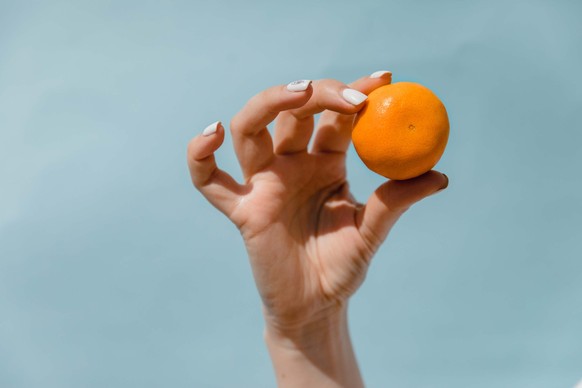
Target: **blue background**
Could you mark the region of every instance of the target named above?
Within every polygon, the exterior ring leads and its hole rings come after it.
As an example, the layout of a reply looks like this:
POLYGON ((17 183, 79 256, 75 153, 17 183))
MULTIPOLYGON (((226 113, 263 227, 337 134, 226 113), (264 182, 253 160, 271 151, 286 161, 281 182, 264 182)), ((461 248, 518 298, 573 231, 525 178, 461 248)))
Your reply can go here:
MULTIPOLYGON (((190 1, 0 2, 0 387, 269 387, 275 384, 263 338, 260 305, 239 233, 191 187, 185 161, 186 142, 214 120, 228 121, 252 95, 269 86, 303 78, 335 78, 347 82, 377 70, 392 69, 395 81, 418 81, 432 88, 446 104, 452 125, 449 146, 437 168, 450 176, 450 189, 415 206, 396 227, 374 261, 366 282, 351 302, 351 330, 362 371, 369 387, 572 387, 582 376, 582 177, 582 49, 582 3, 573 1, 401 2, 196 2, 190 1)), ((351 149, 348 170, 356 198, 365 199, 383 179, 366 170, 351 149)), ((229 138, 217 155, 222 167, 240 178, 229 138)))

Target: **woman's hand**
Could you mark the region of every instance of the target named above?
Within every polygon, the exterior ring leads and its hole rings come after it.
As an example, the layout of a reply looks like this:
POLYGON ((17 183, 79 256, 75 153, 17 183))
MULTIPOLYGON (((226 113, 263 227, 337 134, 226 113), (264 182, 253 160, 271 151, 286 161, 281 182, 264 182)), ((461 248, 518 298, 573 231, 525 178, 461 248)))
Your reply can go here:
MULTIPOLYGON (((347 300, 361 285, 372 257, 396 221, 413 203, 446 187, 449 180, 443 174, 432 171, 409 181, 390 181, 380 186, 363 206, 352 197, 346 177, 346 152, 350 143, 354 116, 364 105, 366 94, 392 80, 390 72, 378 72, 380 76, 361 78, 348 86, 336 80, 304 81, 268 89, 253 97, 232 120, 230 126, 235 150, 246 181, 241 185, 217 167, 213 154, 224 141, 224 127, 219 123, 212 124, 188 145, 188 160, 193 182, 205 197, 238 227, 245 242, 257 286, 263 302, 267 326, 266 336, 281 385, 287 382, 281 376, 286 371, 295 376, 310 365, 323 372, 328 384, 358 386, 361 382, 356 367, 351 376, 337 376, 339 365, 314 365, 333 362, 330 357, 313 355, 313 347, 326 347, 321 342, 338 341, 346 345, 329 351, 335 354, 347 352, 347 360, 338 361, 356 364, 347 335, 346 310, 347 300), (272 350, 278 346, 292 348, 307 357, 306 366, 295 368, 278 367, 277 356, 272 350), (308 146, 314 130, 314 115, 322 112, 309 151, 308 146), (267 131, 267 125, 276 119, 274 137, 267 131), (325 339, 326 334, 336 338, 325 339)), ((323 380, 306 380, 303 382, 321 384, 323 380)))

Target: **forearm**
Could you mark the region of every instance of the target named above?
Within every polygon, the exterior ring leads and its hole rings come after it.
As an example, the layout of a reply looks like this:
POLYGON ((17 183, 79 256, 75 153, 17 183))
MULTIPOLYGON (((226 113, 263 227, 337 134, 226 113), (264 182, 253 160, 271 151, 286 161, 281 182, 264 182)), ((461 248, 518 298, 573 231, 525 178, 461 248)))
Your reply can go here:
POLYGON ((345 387, 356 388, 364 386, 353 350, 348 330, 347 313, 347 304, 336 312, 318 320, 300 327, 283 329, 267 321, 265 332, 265 339, 275 370, 278 387, 345 387))

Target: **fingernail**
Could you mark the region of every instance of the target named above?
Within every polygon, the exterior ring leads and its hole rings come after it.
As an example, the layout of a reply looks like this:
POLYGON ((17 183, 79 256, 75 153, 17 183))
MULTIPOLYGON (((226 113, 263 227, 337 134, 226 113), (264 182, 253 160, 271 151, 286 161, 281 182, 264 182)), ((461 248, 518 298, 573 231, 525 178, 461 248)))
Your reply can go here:
POLYGON ((364 94, 356 90, 347 88, 342 91, 342 95, 344 99, 348 102, 353 105, 358 105, 365 101, 367 99, 367 95, 364 94))
POLYGON ((391 71, 382 70, 374 72, 370 76, 370 78, 378 78, 382 77, 386 75, 390 75, 392 74, 391 71))
POLYGON ((220 123, 220 121, 217 121, 209 125, 203 130, 202 135, 205 136, 209 136, 215 133, 216 133, 218 126, 220 123))
POLYGON ((449 181, 449 179, 447 175, 445 174, 441 174, 445 177, 446 181, 444 185, 443 185, 439 191, 442 190, 443 190, 448 187, 449 181))
POLYGON ((308 87, 312 81, 310 80, 297 80, 290 83, 286 87, 288 91, 295 92, 305 91, 308 87))
POLYGON ((433 193, 429 195, 432 195, 430 196, 437 194, 441 192, 447 188, 449 183, 449 180, 447 175, 440 173, 445 177, 446 181, 443 186, 433 193))

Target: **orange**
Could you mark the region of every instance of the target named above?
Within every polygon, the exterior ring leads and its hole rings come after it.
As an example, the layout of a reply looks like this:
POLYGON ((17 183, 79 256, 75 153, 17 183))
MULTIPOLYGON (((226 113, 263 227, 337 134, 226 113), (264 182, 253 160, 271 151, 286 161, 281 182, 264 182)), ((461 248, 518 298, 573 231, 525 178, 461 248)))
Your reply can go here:
POLYGON ((407 82, 399 82, 378 88, 369 94, 366 105, 357 115, 352 134, 352 141, 359 156, 369 169, 385 177, 396 180, 404 180, 418 176, 432 169, 440 159, 445 149, 449 134, 449 122, 447 113, 443 104, 431 90, 417 83, 407 82))

